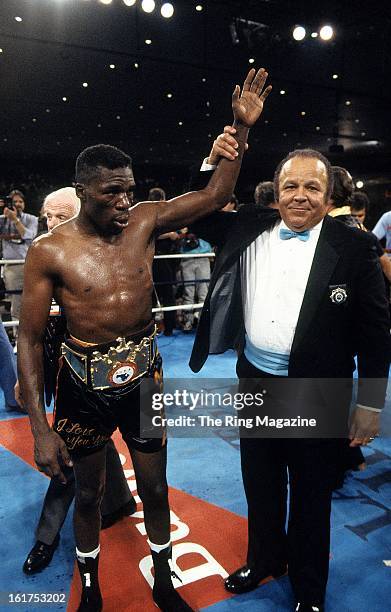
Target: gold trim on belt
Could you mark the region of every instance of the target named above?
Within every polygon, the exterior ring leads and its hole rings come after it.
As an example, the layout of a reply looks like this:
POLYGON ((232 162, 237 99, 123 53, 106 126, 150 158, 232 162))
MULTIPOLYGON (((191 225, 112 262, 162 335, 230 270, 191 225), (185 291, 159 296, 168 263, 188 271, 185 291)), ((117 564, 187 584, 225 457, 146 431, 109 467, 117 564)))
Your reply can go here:
POLYGON ((94 390, 103 390, 121 388, 138 379, 148 372, 155 358, 157 351, 155 340, 156 328, 150 337, 144 337, 137 345, 133 340, 122 337, 117 338, 115 342, 116 346, 112 346, 103 353, 98 350, 94 350, 86 354, 79 352, 64 342, 61 346, 61 353, 69 366, 78 378, 85 384, 94 390))

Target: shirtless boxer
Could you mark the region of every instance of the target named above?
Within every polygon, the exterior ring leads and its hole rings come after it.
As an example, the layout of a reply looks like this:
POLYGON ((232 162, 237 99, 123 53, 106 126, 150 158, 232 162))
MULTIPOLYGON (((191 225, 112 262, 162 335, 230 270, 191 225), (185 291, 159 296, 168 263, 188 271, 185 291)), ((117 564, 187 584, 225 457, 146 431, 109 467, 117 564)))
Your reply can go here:
MULTIPOLYGON (((67 481, 65 485, 59 482, 58 478, 51 478, 36 531, 36 540, 23 565, 23 570, 26 574, 31 575, 42 570, 49 564, 58 545, 60 538, 59 534, 74 497, 75 483, 73 468, 64 466, 63 470, 67 481)), ((118 453, 112 440, 109 440, 106 450, 106 469, 105 492, 101 506, 102 519, 101 524, 102 529, 109 527, 125 516, 131 515, 136 509, 136 503, 131 494, 124 473, 118 453)), ((58 352, 66 325, 65 318, 58 312, 59 308, 57 304, 53 303, 44 338, 45 365, 44 370, 46 403, 49 407, 55 390, 59 356, 58 352)), ((43 204, 42 211, 47 219, 47 227, 50 232, 60 224, 76 216, 80 209, 80 201, 77 197, 73 187, 64 187, 47 195, 43 204)), ((15 397, 19 402, 19 382, 15 386, 15 397)))
POLYGON ((134 181, 130 158, 121 151, 107 145, 99 145, 83 150, 76 162, 76 192, 82 203, 78 217, 61 225, 50 234, 42 236, 31 247, 28 256, 20 329, 18 358, 21 395, 29 414, 35 442, 35 458, 38 468, 50 476, 65 480, 60 463, 74 464, 76 483, 74 523, 77 559, 82 582, 82 596, 78 612, 97 612, 103 608, 98 579, 100 504, 104 486, 105 444, 118 426, 130 451, 144 511, 144 516, 154 567, 153 600, 165 612, 182 612, 191 610, 172 586, 170 561, 171 555, 169 509, 166 476, 166 438, 141 438, 139 413, 140 377, 153 379, 158 386, 161 376, 161 359, 156 348, 152 318, 152 281, 151 274, 155 236, 185 226, 225 205, 235 186, 249 129, 261 114, 270 86, 263 91, 267 74, 263 68, 256 73, 252 68, 248 74, 241 94, 238 84, 233 94, 232 103, 238 148, 235 160, 222 159, 205 189, 183 195, 166 202, 143 202, 131 208, 134 181), (43 400, 42 341, 52 295, 64 309, 70 335, 62 347, 63 357, 58 379, 53 430, 47 424, 43 400))

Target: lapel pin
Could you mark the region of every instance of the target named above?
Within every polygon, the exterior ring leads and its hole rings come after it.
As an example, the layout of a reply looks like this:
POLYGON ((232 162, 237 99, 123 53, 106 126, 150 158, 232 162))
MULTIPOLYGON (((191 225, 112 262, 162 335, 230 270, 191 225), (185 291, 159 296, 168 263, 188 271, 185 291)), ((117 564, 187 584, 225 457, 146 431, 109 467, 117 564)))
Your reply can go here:
POLYGON ((332 290, 330 296, 331 301, 336 304, 341 304, 345 302, 347 298, 347 292, 345 288, 340 286, 338 286, 334 288, 330 287, 332 290))

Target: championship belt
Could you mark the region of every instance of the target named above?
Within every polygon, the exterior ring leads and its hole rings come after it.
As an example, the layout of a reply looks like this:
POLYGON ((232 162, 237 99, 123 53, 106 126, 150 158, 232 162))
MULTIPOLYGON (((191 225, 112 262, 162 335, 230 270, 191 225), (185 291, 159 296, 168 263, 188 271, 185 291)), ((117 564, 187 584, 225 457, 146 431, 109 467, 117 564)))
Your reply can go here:
POLYGON ((64 358, 73 371, 84 383, 94 390, 100 390, 117 389, 125 386, 146 374, 149 370, 155 356, 156 349, 154 342, 155 331, 150 337, 146 337, 136 344, 133 340, 119 337, 111 347, 102 352, 98 350, 91 350, 86 355, 81 347, 77 350, 63 342, 61 349, 64 358))

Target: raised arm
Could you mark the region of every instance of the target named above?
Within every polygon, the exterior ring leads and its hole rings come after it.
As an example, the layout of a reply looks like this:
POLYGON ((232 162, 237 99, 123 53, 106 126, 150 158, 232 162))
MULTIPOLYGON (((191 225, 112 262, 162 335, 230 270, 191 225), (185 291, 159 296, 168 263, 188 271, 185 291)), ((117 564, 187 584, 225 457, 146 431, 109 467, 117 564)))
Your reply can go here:
POLYGON ((230 198, 235 186, 239 173, 250 127, 257 121, 262 112, 264 103, 271 90, 271 86, 264 88, 268 73, 262 68, 256 74, 253 68, 248 73, 241 93, 239 85, 236 85, 232 98, 232 105, 234 120, 233 126, 236 131, 235 137, 238 145, 234 159, 221 159, 216 169, 205 188, 196 192, 191 192, 173 199, 167 202, 157 202, 157 229, 173 229, 187 225, 204 216, 208 215, 224 206, 230 198))
POLYGON ((53 249, 49 243, 50 238, 46 236, 34 243, 29 250, 25 263, 24 286, 18 340, 18 374, 22 405, 29 415, 35 446, 35 460, 38 468, 50 477, 56 476, 65 484, 66 479, 61 469, 59 461, 61 455, 63 462, 70 465, 70 459, 64 443, 58 434, 51 430, 46 417, 43 394, 44 388, 43 361, 43 337, 48 318, 53 291, 53 249))

